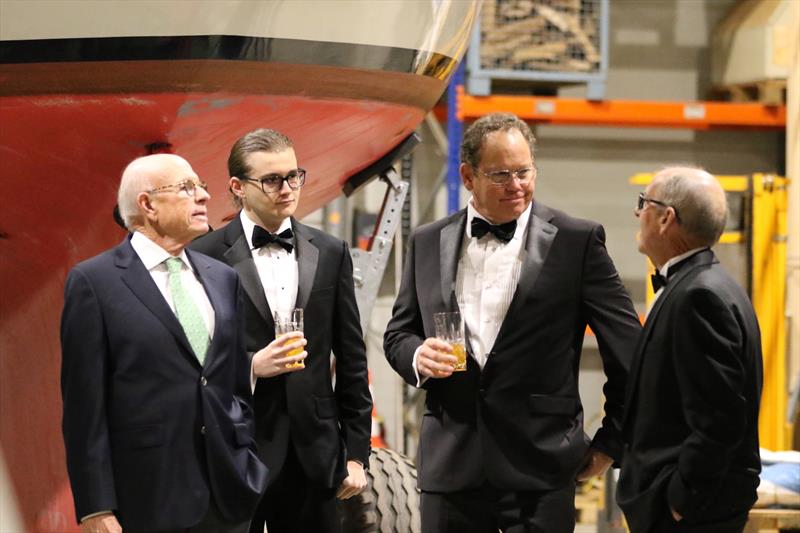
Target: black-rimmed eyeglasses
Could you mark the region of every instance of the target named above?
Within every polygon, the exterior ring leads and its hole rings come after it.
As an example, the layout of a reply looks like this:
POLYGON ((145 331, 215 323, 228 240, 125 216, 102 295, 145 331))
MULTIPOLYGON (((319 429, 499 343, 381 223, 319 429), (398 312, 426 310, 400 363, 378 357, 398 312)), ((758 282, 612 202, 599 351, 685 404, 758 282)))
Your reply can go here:
POLYGON ((643 193, 639 193, 637 203, 637 213, 642 211, 647 203, 651 203, 660 206, 664 208, 672 208, 675 213, 676 220, 680 223, 680 217, 677 208, 662 201, 650 198, 649 198, 643 193))
POLYGON ((146 191, 149 194, 155 194, 173 189, 177 189, 177 192, 185 192, 190 197, 194 197, 196 193, 196 189, 199 187, 206 191, 207 191, 208 187, 207 183, 202 181, 196 181, 191 179, 187 179, 180 182, 153 188, 146 191))
POLYGON ((282 190, 284 182, 293 190, 298 190, 305 184, 306 170, 299 168, 291 171, 284 176, 276 173, 267 175, 260 178, 238 178, 243 180, 260 183, 261 188, 264 193, 274 193, 282 190))

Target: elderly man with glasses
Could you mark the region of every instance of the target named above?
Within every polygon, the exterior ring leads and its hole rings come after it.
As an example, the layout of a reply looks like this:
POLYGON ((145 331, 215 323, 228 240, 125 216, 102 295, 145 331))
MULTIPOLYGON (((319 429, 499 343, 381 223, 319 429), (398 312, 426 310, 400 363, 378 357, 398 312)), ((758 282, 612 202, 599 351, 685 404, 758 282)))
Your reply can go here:
POLYGON ((444 219, 419 228, 411 238, 402 283, 384 339, 386 358, 407 383, 427 390, 418 454, 423 531, 470 533, 517 531, 572 532, 575 525, 575 482, 601 474, 622 454, 621 422, 626 375, 640 327, 630 299, 605 248, 602 225, 574 218, 533 199, 537 171, 534 155, 534 137, 528 126, 512 114, 492 114, 479 119, 465 132, 461 147, 460 178, 472 195, 466 208, 444 219), (584 432, 583 410, 578 391, 578 368, 587 324, 596 334, 607 380, 605 387, 605 418, 592 440, 584 432), (454 372, 456 357, 450 354, 452 346, 435 336, 433 313, 459 311, 466 325, 467 370, 454 372))
POLYGON ((239 279, 234 271, 218 261, 183 249, 192 239, 208 231, 206 204, 210 196, 188 162, 176 155, 160 154, 140 158, 129 164, 123 173, 118 194, 119 213, 130 233, 118 246, 77 265, 67 277, 61 329, 62 359, 63 428, 68 471, 78 519, 84 532, 245 532, 266 480, 266 470, 255 455, 249 361, 237 323, 241 312, 239 279))
POLYGON ((365 468, 369 460, 372 404, 368 386, 366 353, 354 291, 352 263, 347 243, 303 224, 293 218, 305 180, 305 171, 299 167, 293 144, 285 135, 271 129, 258 129, 245 135, 234 143, 228 160, 230 192, 242 211, 228 225, 196 240, 192 248, 226 262, 239 272, 246 294, 245 343, 252 360, 256 418, 256 437, 260 456, 270 470, 269 484, 250 526, 253 533, 263 533, 265 522, 270 533, 295 532, 338 532, 336 498, 349 498, 366 488, 365 468), (304 311, 304 330, 276 338, 276 319, 298 308, 304 311), (332 386, 330 353, 336 356, 336 384, 332 386))
POLYGON ((656 295, 634 357, 629 382, 623 428, 628 445, 619 479, 618 498, 633 533, 695 531, 707 533, 736 533, 744 530, 750 508, 756 499, 760 468, 758 432, 758 416, 762 379, 762 358, 758 322, 747 294, 721 266, 711 248, 719 240, 728 218, 725 193, 715 177, 700 168, 675 166, 662 169, 639 197, 635 214, 640 222, 639 251, 648 256, 657 269, 652 281, 656 295))

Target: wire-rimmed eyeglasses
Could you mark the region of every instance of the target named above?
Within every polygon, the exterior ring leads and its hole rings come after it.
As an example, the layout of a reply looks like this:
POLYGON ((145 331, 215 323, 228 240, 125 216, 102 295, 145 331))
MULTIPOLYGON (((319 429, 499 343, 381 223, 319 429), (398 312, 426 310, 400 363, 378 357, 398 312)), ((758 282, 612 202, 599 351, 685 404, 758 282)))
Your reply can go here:
POLYGON ((638 194, 637 205, 637 214, 642 211, 647 203, 651 203, 659 206, 665 208, 672 208, 675 213, 676 220, 680 223, 680 218, 678 210, 675 206, 668 204, 662 201, 651 198, 648 198, 643 192, 638 194))
POLYGON ((277 173, 269 174, 259 178, 251 178, 245 177, 240 179, 248 181, 260 183, 261 188, 264 193, 274 193, 282 190, 284 182, 293 190, 299 190, 305 183, 306 172, 303 168, 299 168, 289 172, 285 176, 277 173))
POLYGON ((491 184, 498 186, 506 186, 510 184, 515 177, 521 184, 526 184, 533 179, 535 172, 535 168, 532 166, 517 169, 515 170, 498 170, 490 172, 485 172, 479 169, 475 168, 478 173, 488 178, 491 184))
POLYGON ((146 191, 149 194, 155 194, 177 188, 177 192, 185 192, 190 197, 194 197, 196 192, 197 187, 199 187, 206 191, 208 190, 208 186, 206 182, 202 181, 196 181, 191 179, 187 179, 180 182, 153 188, 146 191))

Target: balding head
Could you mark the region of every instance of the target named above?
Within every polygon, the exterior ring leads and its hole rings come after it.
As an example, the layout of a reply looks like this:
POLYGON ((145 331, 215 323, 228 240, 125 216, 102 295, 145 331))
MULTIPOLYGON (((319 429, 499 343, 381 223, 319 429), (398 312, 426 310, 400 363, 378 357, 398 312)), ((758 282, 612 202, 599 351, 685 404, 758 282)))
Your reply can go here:
POLYGON ((190 167, 189 163, 179 156, 171 154, 155 154, 138 158, 129 163, 122 175, 118 192, 118 203, 120 215, 128 231, 133 231, 143 223, 143 217, 139 209, 137 198, 138 194, 163 184, 179 169, 190 167))
POLYGON ((663 169, 657 173, 653 181, 653 190, 657 192, 659 200, 676 209, 680 219, 680 225, 685 237, 693 247, 710 246, 716 244, 724 230, 727 219, 727 201, 724 191, 716 178, 703 169, 684 166, 671 166, 663 169))

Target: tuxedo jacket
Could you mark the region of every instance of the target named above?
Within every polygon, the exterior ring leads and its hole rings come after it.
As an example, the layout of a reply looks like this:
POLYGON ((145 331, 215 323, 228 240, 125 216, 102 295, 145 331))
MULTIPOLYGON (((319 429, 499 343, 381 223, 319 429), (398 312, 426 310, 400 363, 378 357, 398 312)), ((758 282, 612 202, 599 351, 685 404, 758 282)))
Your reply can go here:
POLYGON ((68 469, 78 519, 103 510, 114 510, 124 531, 157 531, 191 527, 205 517, 211 498, 224 517, 233 523, 248 520, 266 483, 266 469, 256 457, 253 435, 253 416, 248 360, 238 319, 240 312, 238 276, 232 269, 206 256, 186 252, 213 308, 215 327, 204 363, 201 367, 177 318, 127 238, 120 245, 78 265, 68 274, 61 326, 62 362, 63 429, 68 469))
POLYGON ((633 362, 624 418, 624 433, 628 444, 618 486, 618 500, 634 533, 657 530, 654 520, 668 512, 670 505, 682 515, 687 524, 715 522, 747 511, 755 501, 760 465, 757 422, 762 380, 762 367, 760 334, 753 308, 745 292, 722 268, 711 250, 704 250, 688 258, 673 275, 649 313, 633 362))
MULTIPOLYGON (((476 487, 488 480, 494 487, 511 490, 546 490, 559 488, 574 480, 590 442, 583 430, 583 411, 578 392, 579 360, 587 323, 597 336, 607 380, 605 387, 605 417, 592 445, 618 460, 623 446, 620 433, 626 375, 640 326, 631 302, 606 251, 602 226, 574 218, 536 202, 533 206, 523 250, 520 280, 483 370, 468 356, 467 370, 443 379, 428 379, 423 386, 427 391, 418 452, 419 486, 424 491, 447 492, 476 487)), ((388 363, 410 384, 417 385, 412 361, 415 350, 434 333, 433 313, 457 310, 455 283, 466 222, 466 209, 447 218, 419 228, 411 238, 402 283, 383 342, 388 363)))
MULTIPOLYGON (((346 460, 355 459, 365 465, 369 464, 372 401, 368 386, 366 353, 354 291, 352 262, 346 242, 292 220, 299 277, 296 306, 304 309, 304 334, 307 339, 305 369, 269 378, 258 378, 255 389, 256 438, 260 457, 270 470, 272 480, 276 479, 287 454, 288 446, 292 445, 309 480, 319 487, 336 488, 347 475, 346 460), (335 390, 332 384, 330 357, 332 351, 336 357, 335 390)), ((251 354, 261 349, 274 339, 274 320, 238 215, 227 226, 203 236, 192 243, 192 248, 225 262, 238 272, 247 297, 244 316, 246 348, 251 354)))

